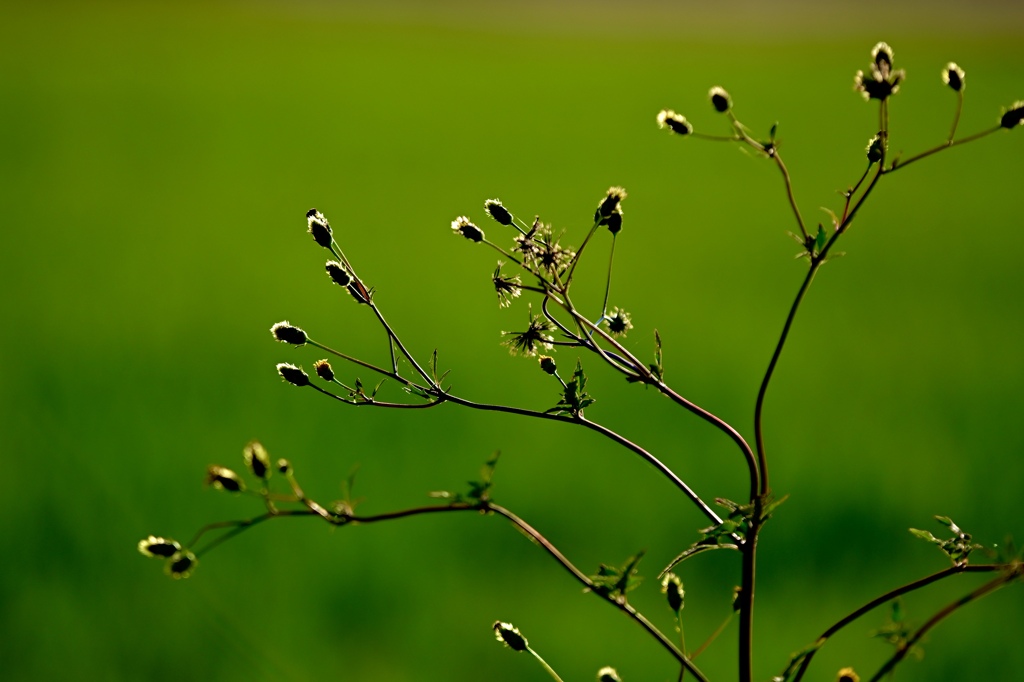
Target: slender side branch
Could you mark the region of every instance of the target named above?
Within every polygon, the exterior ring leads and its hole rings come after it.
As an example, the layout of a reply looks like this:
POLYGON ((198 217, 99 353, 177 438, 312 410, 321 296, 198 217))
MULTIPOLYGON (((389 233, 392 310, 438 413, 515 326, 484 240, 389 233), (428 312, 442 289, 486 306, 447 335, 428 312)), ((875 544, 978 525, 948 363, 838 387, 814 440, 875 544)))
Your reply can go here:
POLYGON ((949 577, 963 573, 974 573, 993 572, 1006 570, 1007 566, 1003 565, 987 564, 989 565, 962 565, 950 567, 893 589, 873 599, 844 617, 825 630, 818 638, 815 643, 815 647, 803 660, 792 682, 800 682, 816 653, 831 637, 867 613, 903 595, 917 590, 949 577))
POLYGON ((920 153, 904 161, 896 162, 883 172, 887 174, 903 168, 912 163, 947 149, 979 139, 995 132, 1001 129, 1001 124, 994 127, 955 141, 952 140, 920 153))
MULTIPOLYGON (((576 580, 592 593, 616 607, 637 623, 677 660, 697 681, 708 682, 707 678, 686 655, 667 637, 622 597, 617 597, 601 592, 590 578, 582 572, 543 535, 524 520, 509 510, 486 500, 472 503, 454 502, 450 504, 424 506, 367 516, 344 512, 327 512, 326 516, 311 508, 296 510, 274 510, 250 519, 210 524, 202 529, 197 535, 194 542, 207 532, 220 528, 232 528, 228 532, 215 540, 202 551, 207 552, 224 541, 266 520, 279 516, 316 516, 324 519, 333 525, 368 524, 428 514, 472 511, 484 514, 491 513, 504 517, 544 550, 576 580)), ((322 508, 303 497, 303 503, 322 508)))
POLYGON ((801 234, 805 241, 808 239, 808 234, 800 211, 797 203, 795 199, 792 182, 789 172, 777 150, 773 149, 772 156, 783 176, 790 205, 798 223, 801 234))
POLYGON ((895 654, 879 669, 869 682, 877 682, 903 660, 917 642, 929 631, 950 615, 962 607, 983 597, 1008 584, 1022 575, 1022 564, 1016 564, 1012 569, 1007 571, 968 594, 956 600, 940 610, 935 614, 899 647, 895 654))

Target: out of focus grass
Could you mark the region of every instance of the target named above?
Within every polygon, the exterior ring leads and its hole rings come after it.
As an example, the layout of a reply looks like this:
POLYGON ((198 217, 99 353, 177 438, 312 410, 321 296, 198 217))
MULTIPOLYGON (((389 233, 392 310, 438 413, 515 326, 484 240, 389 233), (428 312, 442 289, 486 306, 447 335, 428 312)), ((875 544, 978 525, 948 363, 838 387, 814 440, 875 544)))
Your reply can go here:
MULTIPOLYGON (((990 126, 1002 106, 1024 95, 1020 33, 968 12, 958 33, 931 18, 923 30, 906 11, 891 22, 848 24, 850 12, 738 21, 649 7, 602 22, 571 4, 535 23, 506 9, 431 12, 412 5, 384 9, 310 5, 4 5, 0 33, 0 313, 0 444, 5 472, 0 500, 0 659, 7 679, 177 679, 540 680, 544 673, 493 643, 487 626, 495 619, 514 621, 566 679, 587 679, 610 663, 628 680, 673 679, 672 663, 617 613, 579 591, 544 555, 497 519, 437 518, 337 531, 294 519, 266 525, 208 555, 191 581, 171 582, 133 549, 149 532, 186 538, 204 522, 258 513, 258 504, 201 487, 206 464, 240 465, 241 445, 258 436, 275 456, 291 457, 309 494, 330 501, 354 465, 367 512, 420 503, 428 490, 459 488, 500 447, 496 498, 534 523, 585 570, 647 548, 648 577, 692 539, 703 520, 649 468, 589 433, 449 407, 421 413, 350 410, 280 384, 273 363, 317 359, 271 342, 268 326, 286 317, 335 347, 384 361, 383 337, 371 318, 330 286, 301 216, 310 205, 322 209, 393 323, 422 358, 435 347, 463 395, 545 408, 556 400, 546 376, 498 347, 499 332, 525 322, 524 304, 499 312, 489 287, 492 255, 450 235, 449 221, 467 213, 497 238, 501 228, 483 221, 482 200, 497 196, 515 210, 582 234, 595 202, 612 183, 629 189, 612 302, 634 313, 629 347, 648 354, 656 327, 664 337, 668 378, 687 395, 748 431, 755 390, 802 270, 786 232, 792 223, 775 169, 730 147, 668 137, 653 125, 658 109, 674 107, 704 131, 723 129, 704 98, 710 85, 726 85, 743 120, 763 132, 775 121, 809 221, 860 173, 876 117, 849 87, 875 41, 888 39, 910 78, 893 105, 894 146, 913 152, 945 136, 954 100, 937 79, 940 66, 955 58, 968 72, 964 132, 990 126)), ((947 513, 987 544, 1024 531, 1018 509, 1024 470, 1020 161, 1024 132, 1015 131, 955 150, 887 179, 809 295, 769 396, 767 426, 774 488, 792 496, 763 535, 757 673, 765 679, 834 619, 886 588, 943 567, 942 555, 905 531, 947 513)), ((656 451, 706 497, 740 497, 744 489, 741 458, 724 438, 652 395, 594 369, 591 415, 656 451)), ((908 662, 899 679, 1012 679, 1019 669, 1024 597, 1018 586, 964 611, 930 638, 923 663, 908 662)), ((686 566, 688 637, 699 641, 723 618, 739 570, 730 556, 686 566)), ((883 621, 878 613, 822 652, 818 680, 849 664, 869 672, 887 652, 865 634, 883 621)), ((916 621, 973 584, 965 577, 907 602, 916 621)), ((719 680, 733 675, 732 631, 700 663, 719 680)), ((635 599, 663 628, 672 626, 652 582, 635 599)), ((596 252, 588 270, 596 297, 603 261, 596 252)))

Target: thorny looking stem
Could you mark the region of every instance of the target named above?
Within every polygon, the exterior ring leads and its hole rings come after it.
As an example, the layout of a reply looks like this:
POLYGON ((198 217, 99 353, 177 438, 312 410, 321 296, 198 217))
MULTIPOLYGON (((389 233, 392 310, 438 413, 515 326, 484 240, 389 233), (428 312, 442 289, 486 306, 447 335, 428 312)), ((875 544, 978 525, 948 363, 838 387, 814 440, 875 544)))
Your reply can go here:
POLYGON ((225 540, 269 519, 280 516, 297 517, 319 516, 333 525, 367 524, 428 514, 471 511, 483 514, 494 513, 507 519, 558 562, 572 577, 589 591, 619 609, 656 639, 697 681, 708 682, 707 678, 679 648, 629 603, 624 596, 614 596, 603 592, 544 536, 525 521, 506 508, 484 500, 475 503, 453 502, 449 504, 425 506, 374 515, 361 516, 347 511, 329 512, 303 496, 293 478, 289 476, 289 481, 296 492, 296 501, 301 502, 310 508, 295 510, 274 510, 250 519, 209 524, 201 529, 193 539, 192 545, 210 531, 223 528, 231 528, 228 532, 214 540, 195 555, 205 554, 225 540))
MULTIPOLYGON (((917 590, 954 575, 965 573, 978 573, 1004 571, 1011 567, 1000 564, 972 565, 955 565, 889 591, 870 601, 841 619, 824 631, 815 642, 815 646, 803 659, 792 682, 800 682, 816 653, 835 634, 872 610, 901 596, 917 590)), ((1020 570, 1019 565, 1016 570, 1020 570)))

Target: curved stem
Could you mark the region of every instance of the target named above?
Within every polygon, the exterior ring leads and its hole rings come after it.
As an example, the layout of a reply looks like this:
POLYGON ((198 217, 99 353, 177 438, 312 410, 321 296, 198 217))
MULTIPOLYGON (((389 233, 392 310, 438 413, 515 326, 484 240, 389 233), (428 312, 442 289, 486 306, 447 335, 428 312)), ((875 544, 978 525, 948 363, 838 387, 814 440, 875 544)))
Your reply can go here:
POLYGON ((310 500, 302 499, 310 509, 271 511, 251 519, 210 524, 202 529, 194 541, 210 530, 225 527, 232 527, 230 531, 202 551, 206 552, 222 542, 266 520, 279 516, 319 516, 333 525, 366 524, 393 520, 428 514, 462 512, 493 513, 505 518, 545 551, 577 581, 593 594, 613 605, 642 627, 650 635, 699 681, 708 682, 706 676, 672 642, 621 596, 613 596, 597 589, 597 585, 568 559, 544 536, 525 521, 508 509, 485 500, 473 503, 455 502, 445 505, 430 505, 373 515, 359 515, 352 513, 327 512, 327 517, 314 510, 311 505, 320 506, 310 500))
POLYGON ((606 285, 601 312, 603 318, 607 313, 607 309, 610 292, 610 288, 614 258, 616 241, 617 241, 617 233, 613 233, 610 251, 608 267, 606 278, 606 285))
POLYGON ((375 314, 380 322, 387 332, 390 338, 410 363, 417 372, 431 387, 436 387, 433 378, 420 366, 412 355, 406 348, 383 316, 376 304, 368 300, 368 304, 375 314))
POLYGON ((883 172, 890 173, 903 168, 912 163, 947 149, 976 140, 991 134, 1001 129, 1000 124, 994 127, 955 141, 949 141, 930 149, 920 153, 904 161, 896 162, 889 168, 883 172))
POLYGON ((917 642, 929 631, 950 615, 964 606, 989 594, 1020 577, 1022 573, 1020 563, 1012 569, 984 584, 975 590, 949 604, 935 614, 911 636, 899 646, 896 652, 876 673, 868 682, 878 682, 882 677, 893 669, 912 649, 917 642))
POLYGON ((873 599, 841 619, 825 630, 816 640, 814 648, 804 658, 792 682, 800 682, 816 653, 830 638, 853 622, 874 609, 903 595, 912 592, 949 577, 963 573, 974 573, 1000 571, 1007 567, 1001 565, 960 565, 951 567, 893 589, 873 599))
POLYGON ((689 411, 717 428, 728 436, 740 449, 744 454, 750 474, 750 499, 752 500, 756 497, 758 489, 758 468, 754 453, 750 446, 738 431, 727 422, 701 407, 683 397, 662 381, 655 379, 651 383, 661 392, 675 402, 689 411))
POLYGON ((798 223, 801 234, 806 242, 808 236, 805 225, 794 195, 792 181, 789 172, 777 150, 773 150, 772 156, 783 176, 790 205, 798 223))
POLYGON ((531 647, 527 646, 526 651, 533 655, 543 668, 552 678, 558 682, 563 682, 563 681, 554 669, 531 647))
POLYGON ((650 464, 690 499, 705 515, 713 524, 720 524, 722 520, 707 503, 702 500, 679 476, 650 452, 609 428, 581 417, 577 418, 509 406, 478 403, 446 393, 443 399, 476 410, 501 412, 580 425, 601 434, 636 454, 650 464))

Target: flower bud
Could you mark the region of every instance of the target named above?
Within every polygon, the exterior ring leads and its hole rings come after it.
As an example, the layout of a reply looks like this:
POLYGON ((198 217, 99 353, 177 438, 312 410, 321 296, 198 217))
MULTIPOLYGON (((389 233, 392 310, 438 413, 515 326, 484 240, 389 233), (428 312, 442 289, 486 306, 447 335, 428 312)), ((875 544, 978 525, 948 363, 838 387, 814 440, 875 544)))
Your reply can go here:
POLYGON ((253 440, 244 447, 243 454, 243 458, 247 466, 257 478, 265 480, 268 477, 270 468, 270 460, 267 452, 260 442, 253 440))
POLYGON ((965 72, 955 62, 950 62, 941 73, 943 82, 956 92, 962 92, 965 86, 965 72))
POLYGON ((314 367, 315 372, 319 377, 325 381, 330 382, 334 381, 335 375, 331 366, 327 359, 323 359, 315 362, 314 367))
POLYGON ((868 160, 871 165, 878 162, 882 159, 884 150, 884 144, 880 136, 877 135, 870 139, 866 151, 868 160))
POLYGON ((185 550, 174 554, 167 562, 166 571, 171 578, 178 579, 184 579, 189 577, 198 564, 196 556, 190 551, 185 550))
POLYGON ((1000 120, 1000 126, 1007 129, 1011 129, 1024 122, 1024 101, 1015 101, 1009 108, 1004 110, 1000 120))
POLYGON ((607 218, 617 211, 622 200, 627 197, 627 192, 621 187, 615 186, 609 188, 605 196, 599 204, 598 211, 601 218, 607 218))
POLYGON ((287 321, 282 321, 275 324, 271 327, 271 331, 276 340, 282 342, 300 346, 305 344, 307 340, 307 336, 305 332, 299 328, 292 325, 287 321))
POLYGON ((519 652, 527 650, 528 646, 527 640, 523 637, 518 629, 511 624, 498 621, 493 624, 493 628, 495 632, 497 640, 503 643, 513 650, 519 652))
POLYGON ((717 112, 722 113, 728 112, 732 106, 731 98, 727 91, 719 86, 714 86, 709 92, 709 97, 713 106, 717 112))
POLYGON ((621 679, 615 669, 609 666, 605 666, 598 671, 597 676, 598 682, 621 682, 621 679))
POLYGON ((245 485, 241 478, 233 471, 225 467, 212 465, 207 468, 206 482, 214 488, 231 492, 241 492, 245 490, 245 485))
POLYGON ((451 225, 453 231, 474 242, 481 242, 484 238, 484 234, 482 230, 471 222, 466 216, 459 216, 451 225))
POLYGON ((148 557, 171 557, 180 550, 180 545, 176 540, 150 535, 149 537, 139 542, 138 545, 139 552, 148 557))
POLYGON ((539 356, 539 365, 542 371, 551 375, 555 374, 557 370, 556 362, 552 357, 544 355, 539 356))
POLYGON ((678 576, 671 572, 666 573, 662 581, 662 591, 665 595, 669 606, 672 611, 678 614, 683 608, 685 594, 682 583, 678 576))
POLYGON ((279 473, 283 475, 287 475, 291 473, 291 465, 289 460, 282 458, 277 460, 276 466, 279 473))
POLYGON ((332 281, 342 287, 347 287, 352 281, 352 277, 344 265, 336 261, 328 261, 325 266, 326 271, 332 281))
POLYGON ((293 385, 300 387, 310 385, 309 377, 301 368, 289 363, 279 363, 276 368, 281 377, 287 382, 293 385))
POLYGON ((693 127, 684 116, 678 114, 672 110, 662 110, 657 117, 657 121, 660 128, 668 128, 671 133, 685 136, 693 133, 693 127))
POLYGON ((507 226, 512 225, 513 221, 513 216, 502 204, 498 199, 490 199, 484 202, 484 207, 488 214, 499 224, 507 226))
POLYGON ((314 208, 306 212, 308 231, 312 236, 315 242, 323 248, 330 248, 332 244, 332 230, 324 215, 314 208))

